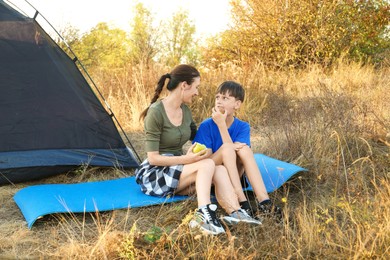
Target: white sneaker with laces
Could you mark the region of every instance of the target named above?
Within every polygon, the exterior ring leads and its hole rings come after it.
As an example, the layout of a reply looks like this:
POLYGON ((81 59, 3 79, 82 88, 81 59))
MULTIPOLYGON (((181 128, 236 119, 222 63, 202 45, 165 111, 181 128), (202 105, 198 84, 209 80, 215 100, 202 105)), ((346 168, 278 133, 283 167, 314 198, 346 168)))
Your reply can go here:
POLYGON ((198 228, 207 233, 210 234, 216 235, 221 233, 225 233, 225 231, 222 225, 219 220, 216 216, 216 212, 217 206, 214 204, 209 204, 197 210, 194 215, 194 219, 190 221, 189 225, 191 229, 192 228, 198 228))

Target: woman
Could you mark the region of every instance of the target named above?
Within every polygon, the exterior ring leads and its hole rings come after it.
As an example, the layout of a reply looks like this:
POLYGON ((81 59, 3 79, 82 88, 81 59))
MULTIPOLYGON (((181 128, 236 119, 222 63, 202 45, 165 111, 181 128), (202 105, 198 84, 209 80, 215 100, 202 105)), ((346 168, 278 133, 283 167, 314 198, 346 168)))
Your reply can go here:
POLYGON ((196 191, 198 206, 194 219, 190 222, 190 226, 200 228, 208 233, 214 234, 225 233, 224 229, 216 215, 217 206, 211 203, 210 197, 211 185, 214 184, 217 198, 223 208, 235 218, 232 222, 246 221, 246 212, 240 210, 236 195, 231 184, 226 168, 221 165, 216 167, 213 160, 201 151, 197 153, 192 152, 194 145, 189 148, 187 153, 183 154, 183 146, 188 140, 192 140, 196 133, 196 127, 190 110, 186 104, 191 104, 193 97, 197 96, 200 83, 200 73, 192 66, 183 64, 177 66, 169 73, 162 76, 159 80, 150 106, 142 112, 140 118, 144 120, 144 126, 147 157, 136 172, 136 180, 145 194, 156 196, 165 196, 173 194, 189 195, 196 191), (168 78, 167 86, 168 94, 165 98, 158 100, 168 78))

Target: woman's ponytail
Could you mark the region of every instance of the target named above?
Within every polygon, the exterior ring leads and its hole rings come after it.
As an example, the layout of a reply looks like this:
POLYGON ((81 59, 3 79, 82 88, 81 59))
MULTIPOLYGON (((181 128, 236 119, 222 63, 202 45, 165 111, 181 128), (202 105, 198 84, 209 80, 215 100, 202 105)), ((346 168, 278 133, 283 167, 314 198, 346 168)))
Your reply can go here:
MULTIPOLYGON (((164 75, 163 75, 158 82, 157 87, 156 87, 154 95, 149 106, 140 114, 140 118, 138 119, 143 120, 146 116, 150 106, 151 105, 157 101, 162 91, 165 84, 166 79, 171 79, 171 75, 168 73, 164 75)), ((169 85, 169 82, 168 83, 169 85)))
POLYGON ((160 95, 165 84, 166 79, 169 79, 167 86, 168 91, 173 91, 181 82, 185 82, 190 85, 191 85, 196 77, 201 77, 199 72, 195 67, 186 64, 182 64, 175 67, 171 72, 166 74, 162 76, 158 82, 155 92, 150 104, 140 115, 140 120, 143 120, 146 116, 149 108, 151 104, 155 103, 158 99, 160 95))

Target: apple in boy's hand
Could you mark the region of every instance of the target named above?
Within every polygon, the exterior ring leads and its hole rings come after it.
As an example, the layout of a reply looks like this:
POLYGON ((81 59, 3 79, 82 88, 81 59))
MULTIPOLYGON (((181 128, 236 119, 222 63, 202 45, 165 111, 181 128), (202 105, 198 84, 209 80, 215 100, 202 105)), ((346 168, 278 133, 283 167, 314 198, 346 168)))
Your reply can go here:
POLYGON ((207 149, 208 148, 204 145, 196 142, 196 143, 192 151, 194 152, 192 153, 197 153, 199 152, 207 149))
POLYGON ((222 114, 226 113, 225 112, 225 109, 222 107, 217 107, 217 110, 222 114))

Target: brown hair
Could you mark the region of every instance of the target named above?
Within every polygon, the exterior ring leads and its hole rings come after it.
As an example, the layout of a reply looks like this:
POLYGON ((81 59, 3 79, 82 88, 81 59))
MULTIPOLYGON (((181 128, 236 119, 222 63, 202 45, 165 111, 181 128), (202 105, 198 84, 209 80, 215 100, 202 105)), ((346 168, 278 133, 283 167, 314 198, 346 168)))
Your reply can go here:
POLYGON ((243 87, 238 83, 234 81, 225 81, 217 88, 216 93, 225 94, 227 93, 231 96, 242 102, 244 102, 245 95, 245 91, 243 87))
POLYGON ((140 120, 143 120, 147 114, 148 111, 151 104, 155 103, 158 99, 162 91, 165 84, 166 79, 170 79, 167 84, 167 89, 170 91, 174 90, 181 82, 187 82, 190 86, 194 82, 194 78, 201 76, 199 72, 195 67, 186 64, 182 64, 175 67, 171 72, 161 76, 157 84, 154 95, 149 106, 140 114, 140 120))

